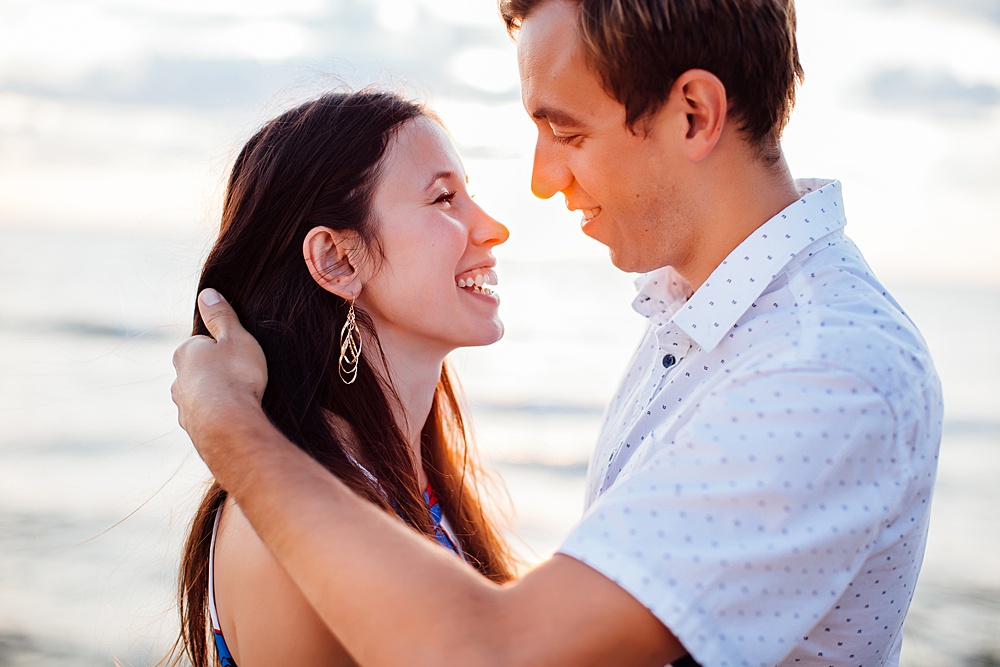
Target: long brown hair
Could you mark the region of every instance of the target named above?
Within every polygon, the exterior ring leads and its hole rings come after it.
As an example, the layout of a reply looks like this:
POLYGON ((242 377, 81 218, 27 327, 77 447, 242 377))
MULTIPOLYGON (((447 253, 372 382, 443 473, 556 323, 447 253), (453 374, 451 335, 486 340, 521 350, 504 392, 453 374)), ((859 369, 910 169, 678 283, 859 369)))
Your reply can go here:
MULTIPOLYGON (((378 231, 371 201, 379 180, 380 163, 390 140, 405 122, 430 113, 421 106, 384 91, 328 94, 289 111, 268 123, 250 139, 235 161, 224 201, 220 234, 204 266, 199 288, 216 287, 234 307, 244 327, 258 340, 267 358, 269 381, 261 405, 272 422, 287 437, 363 497, 430 537, 432 529, 409 446, 393 416, 398 400, 389 378, 381 377, 367 356, 362 356, 356 382, 346 386, 338 376, 339 335, 349 307, 343 299, 322 289, 311 277, 301 254, 305 234, 316 225, 355 232, 369 251, 378 255, 378 231), (359 455, 382 489, 374 487, 345 451, 339 430, 333 428, 331 413, 350 425, 359 455)), ((422 430, 422 464, 469 561, 485 576, 500 583, 513 577, 510 550, 486 513, 478 491, 482 476, 469 451, 470 437, 458 388, 445 365, 436 388, 431 412, 422 430)), ((225 501, 226 492, 213 482, 197 510, 183 554, 179 586, 180 634, 177 645, 195 667, 215 664, 207 599, 209 550, 215 515, 225 501)), ((359 308, 356 318, 375 344, 364 348, 381 354, 373 324, 359 308)), ((194 334, 209 333, 195 309, 194 334)))

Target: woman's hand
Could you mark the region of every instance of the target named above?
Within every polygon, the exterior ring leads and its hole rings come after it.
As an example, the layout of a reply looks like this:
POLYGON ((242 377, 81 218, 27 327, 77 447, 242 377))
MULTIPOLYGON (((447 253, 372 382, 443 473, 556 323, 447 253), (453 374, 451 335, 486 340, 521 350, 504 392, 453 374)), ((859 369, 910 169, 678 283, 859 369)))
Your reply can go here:
POLYGON ((212 437, 216 429, 228 429, 250 415, 259 416, 261 412, 260 404, 267 382, 267 369, 265 357, 258 343, 241 325, 235 312, 215 289, 206 289, 198 297, 199 312, 212 336, 192 336, 174 352, 173 361, 177 376, 171 387, 171 396, 178 409, 178 421, 189 435, 205 462, 213 469, 214 458, 226 452, 214 452, 212 445, 221 439, 212 437))

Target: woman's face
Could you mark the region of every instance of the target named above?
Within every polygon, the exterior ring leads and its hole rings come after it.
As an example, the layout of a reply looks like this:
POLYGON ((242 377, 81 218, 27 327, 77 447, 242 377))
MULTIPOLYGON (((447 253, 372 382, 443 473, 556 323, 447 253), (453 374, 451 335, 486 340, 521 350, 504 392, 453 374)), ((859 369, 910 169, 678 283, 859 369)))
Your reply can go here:
POLYGON ((373 320, 384 348, 398 353, 443 356, 457 347, 491 344, 502 336, 503 325, 498 315, 499 297, 488 287, 496 284, 492 248, 508 239, 509 230, 484 212, 468 195, 465 169, 447 134, 435 121, 422 116, 406 122, 389 145, 382 162, 381 181, 374 194, 373 209, 384 257, 363 287, 357 303, 373 320))

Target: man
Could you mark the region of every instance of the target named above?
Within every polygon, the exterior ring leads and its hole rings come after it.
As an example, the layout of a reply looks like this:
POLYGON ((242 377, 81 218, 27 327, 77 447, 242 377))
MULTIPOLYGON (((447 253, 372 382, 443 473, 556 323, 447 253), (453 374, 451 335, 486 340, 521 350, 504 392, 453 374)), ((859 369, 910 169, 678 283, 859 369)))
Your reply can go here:
POLYGON ((897 665, 901 629, 922 560, 941 424, 940 388, 923 340, 846 237, 839 182, 793 182, 778 144, 801 75, 794 36, 794 10, 787 0, 604 0, 501 0, 501 10, 516 37, 524 106, 539 128, 531 186, 540 198, 560 193, 584 216, 583 231, 608 246, 612 261, 622 270, 644 272, 634 306, 651 322, 607 415, 589 474, 588 511, 555 556, 513 584, 497 587, 360 499, 275 431, 258 406, 267 375, 258 349, 217 293, 203 293, 199 306, 215 339, 193 338, 177 351, 174 393, 182 423, 210 467, 340 641, 363 665, 655 665, 694 660, 704 665, 897 665))

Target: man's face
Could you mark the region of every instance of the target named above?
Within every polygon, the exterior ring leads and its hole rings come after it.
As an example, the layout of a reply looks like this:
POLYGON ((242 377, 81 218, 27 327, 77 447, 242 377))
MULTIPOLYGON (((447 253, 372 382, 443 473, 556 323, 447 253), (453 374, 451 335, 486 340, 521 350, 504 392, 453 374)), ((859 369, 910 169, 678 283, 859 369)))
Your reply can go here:
POLYGON ((649 135, 638 128, 635 134, 625 126, 625 107, 605 92, 596 73, 588 67, 577 35, 576 20, 577 4, 571 0, 548 0, 525 18, 518 36, 518 58, 524 107, 536 124, 538 133, 532 173, 532 190, 537 197, 548 198, 561 191, 566 198, 567 207, 582 213, 582 231, 607 246, 613 263, 623 271, 648 271, 669 264, 684 265, 690 248, 694 248, 680 195, 683 191, 685 161, 674 135, 683 135, 684 128, 674 128, 663 109, 653 118, 649 135))

